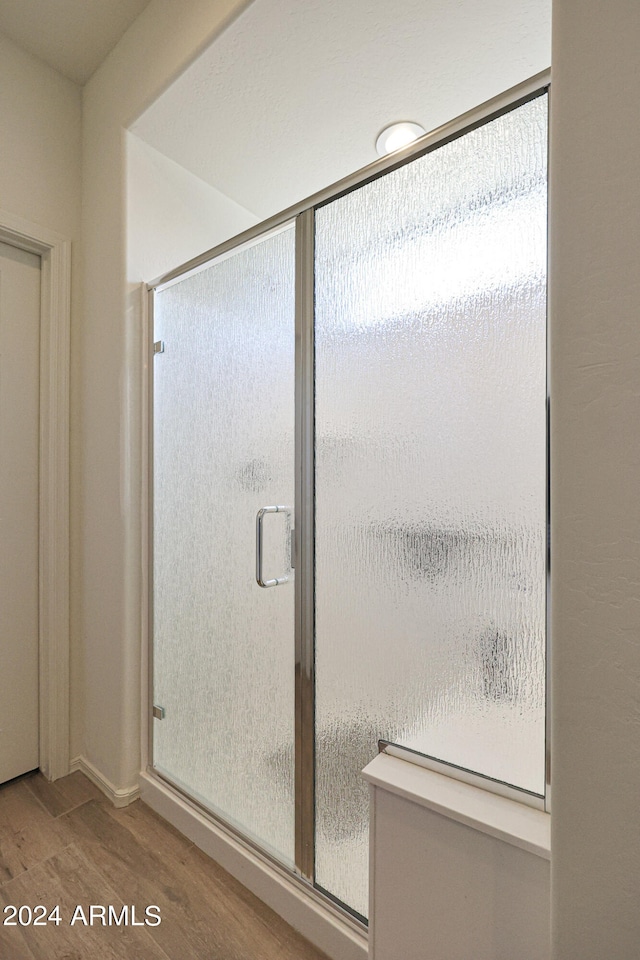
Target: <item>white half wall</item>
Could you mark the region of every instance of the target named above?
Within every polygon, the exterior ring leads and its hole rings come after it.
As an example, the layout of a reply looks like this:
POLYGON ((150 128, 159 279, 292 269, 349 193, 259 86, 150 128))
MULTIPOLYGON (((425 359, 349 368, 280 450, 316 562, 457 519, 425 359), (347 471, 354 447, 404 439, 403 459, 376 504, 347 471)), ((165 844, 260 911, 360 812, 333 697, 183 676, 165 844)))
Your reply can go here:
POLYGON ((541 811, 395 757, 379 754, 363 771, 371 789, 369 960, 549 960, 550 855, 549 816, 541 811))

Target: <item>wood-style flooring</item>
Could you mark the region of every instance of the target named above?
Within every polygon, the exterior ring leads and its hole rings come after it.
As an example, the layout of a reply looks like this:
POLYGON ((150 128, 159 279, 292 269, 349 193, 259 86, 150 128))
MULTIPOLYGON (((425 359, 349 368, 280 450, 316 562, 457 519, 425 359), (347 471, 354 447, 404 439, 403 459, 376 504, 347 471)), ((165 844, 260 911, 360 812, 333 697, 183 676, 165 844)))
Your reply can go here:
POLYGON ((80 773, 74 773, 52 785, 39 774, 31 774, 0 787, 0 960, 273 960, 327 960, 321 954, 265 905, 190 842, 139 801, 118 810, 80 773), (43 912, 38 905, 50 912, 58 905, 60 923, 46 922, 46 915, 38 926, 28 922, 43 912), (14 912, 6 907, 25 907, 20 918, 28 925, 5 925, 14 912), (149 926, 144 919, 156 921, 156 911, 146 916, 146 907, 159 907, 161 923, 149 926), (90 926, 91 904, 98 908, 90 926), (100 907, 106 907, 103 925, 100 907), (109 926, 109 906, 114 908, 109 926))

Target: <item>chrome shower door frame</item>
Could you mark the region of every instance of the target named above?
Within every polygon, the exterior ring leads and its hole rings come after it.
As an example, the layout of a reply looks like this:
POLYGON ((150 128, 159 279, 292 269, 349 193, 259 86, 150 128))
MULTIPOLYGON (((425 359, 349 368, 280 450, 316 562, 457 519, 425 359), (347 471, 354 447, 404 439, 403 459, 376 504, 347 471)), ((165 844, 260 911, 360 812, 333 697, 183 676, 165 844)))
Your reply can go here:
MULTIPOLYGON (((143 549, 146 573, 143 619, 144 655, 147 661, 146 695, 143 699, 143 733, 148 773, 171 786, 270 864, 274 859, 243 834, 182 790, 153 766, 153 476, 153 359, 154 353, 153 308, 154 292, 261 239, 295 220, 296 243, 295 392, 295 505, 294 509, 295 607, 295 870, 293 877, 310 889, 319 901, 336 910, 343 907, 314 887, 315 791, 314 628, 315 607, 314 534, 314 223, 316 209, 380 177, 536 97, 549 92, 550 72, 545 71, 440 127, 401 150, 379 160, 157 278, 145 287, 146 338, 143 347, 143 367, 147 382, 144 413, 147 422, 143 442, 148 488, 144 502, 143 549)), ((546 738, 547 806, 550 789, 550 748, 546 738)), ((486 778, 471 773, 472 780, 485 789, 492 789, 486 778)), ((547 666, 549 662, 549 632, 547 628, 547 666)), ((547 678, 547 728, 549 705, 547 678)), ((456 776, 453 766, 449 774, 456 776)))

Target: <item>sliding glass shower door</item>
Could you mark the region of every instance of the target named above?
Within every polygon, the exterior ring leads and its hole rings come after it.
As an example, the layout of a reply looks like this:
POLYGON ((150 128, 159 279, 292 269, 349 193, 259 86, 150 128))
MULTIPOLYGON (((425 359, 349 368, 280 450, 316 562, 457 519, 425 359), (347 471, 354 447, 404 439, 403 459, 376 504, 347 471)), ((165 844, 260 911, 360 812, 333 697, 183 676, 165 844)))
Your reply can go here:
POLYGON ((154 309, 154 485, 153 604, 154 767, 286 864, 294 861, 294 590, 290 551, 294 485, 294 317, 295 229, 290 226, 156 291, 154 309), (284 581, 261 590, 255 581, 256 521, 259 510, 275 506, 288 509, 261 514, 261 564, 263 582, 284 581))
POLYGON ((368 796, 360 771, 376 755, 379 739, 494 789, 500 783, 525 802, 541 805, 545 795, 546 551, 546 299, 547 95, 534 87, 400 161, 369 170, 169 275, 154 288, 153 585, 153 767, 159 774, 332 900, 366 919, 368 888, 368 796))

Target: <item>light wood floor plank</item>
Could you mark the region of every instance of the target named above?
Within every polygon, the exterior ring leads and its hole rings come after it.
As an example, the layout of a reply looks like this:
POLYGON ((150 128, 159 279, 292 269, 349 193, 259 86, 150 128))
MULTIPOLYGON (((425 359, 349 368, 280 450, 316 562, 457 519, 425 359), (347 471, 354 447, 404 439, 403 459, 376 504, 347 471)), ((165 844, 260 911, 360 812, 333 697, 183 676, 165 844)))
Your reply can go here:
POLYGON ((60 906, 63 922, 59 927, 0 927, 0 960, 327 960, 256 897, 140 801, 118 811, 79 772, 52 785, 38 775, 0 787, 0 904, 60 906), (68 925, 76 905, 82 905, 87 915, 90 903, 117 909, 134 906, 139 923, 148 905, 160 906, 162 920, 159 926, 115 927, 68 925))
POLYGON ((24 829, 28 829, 35 823, 50 822, 51 816, 29 789, 27 785, 29 779, 25 778, 0 787, 0 831, 14 833, 24 829))
POLYGON ((39 773, 25 781, 26 786, 53 817, 58 817, 68 812, 78 806, 93 799, 100 800, 105 798, 98 788, 81 773, 78 771, 54 783, 50 783, 39 773))
POLYGON ((293 960, 326 960, 326 956, 315 948, 279 916, 226 871, 194 845, 189 852, 183 866, 196 885, 215 892, 218 908, 228 923, 246 928, 246 935, 250 941, 248 957, 289 958, 293 960), (249 926, 246 921, 249 915, 253 921, 249 926))
POLYGON ((116 808, 110 805, 105 807, 108 814, 123 827, 130 831, 137 841, 150 851, 160 854, 164 857, 170 857, 183 862, 188 852, 193 846, 192 842, 139 800, 123 808, 116 808))
POLYGON ((190 867, 166 856, 163 851, 152 851, 143 846, 127 828, 114 821, 101 804, 89 803, 72 812, 65 818, 73 829, 79 843, 108 879, 126 899, 132 902, 158 904, 162 910, 163 924, 150 930, 151 935, 171 957, 195 960, 205 956, 211 960, 250 960, 257 955, 285 960, 301 960, 306 943, 299 937, 295 953, 280 950, 281 942, 273 932, 284 922, 244 890, 250 901, 239 900, 232 878, 217 866, 208 876, 206 884, 201 883, 190 867), (261 911, 268 911, 271 925, 265 924, 261 911), (242 918, 237 916, 242 907, 242 918))
POLYGON ((16 832, 0 832, 0 887, 36 865, 62 851, 71 841, 71 834, 67 826, 54 819, 48 821, 32 823, 29 827, 16 832))
MULTIPOLYGON (((71 846, 61 853, 38 865, 20 877, 4 885, 0 890, 0 897, 4 904, 25 905, 33 908, 42 903, 47 909, 59 904, 61 920, 60 925, 32 926, 20 930, 35 960, 84 960, 90 958, 97 960, 167 960, 166 956, 151 939, 145 927, 86 925, 82 922, 72 923, 76 906, 81 905, 85 917, 90 918, 90 904, 122 906, 122 902, 97 869, 86 859, 78 848, 71 846)), ((5 934, 19 929, 4 927, 5 934)))
MULTIPOLYGON (((5 960, 35 960, 34 955, 30 950, 26 942, 24 932, 19 928, 0 926, 0 956, 5 960)), ((4 905, 0 896, 0 905, 4 905)))

